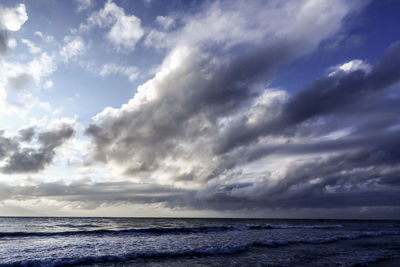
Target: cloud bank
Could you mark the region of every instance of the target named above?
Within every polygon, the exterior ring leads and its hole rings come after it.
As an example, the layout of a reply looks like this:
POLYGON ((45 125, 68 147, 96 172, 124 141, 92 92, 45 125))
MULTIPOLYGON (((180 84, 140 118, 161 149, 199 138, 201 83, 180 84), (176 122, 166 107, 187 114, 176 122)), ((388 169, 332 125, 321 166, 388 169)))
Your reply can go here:
POLYGON ((193 16, 180 18, 183 27, 164 31, 152 30, 146 37, 146 45, 169 51, 155 77, 141 85, 133 98, 119 109, 107 108, 96 116, 86 132, 92 139, 92 153, 94 160, 114 167, 133 181, 172 186, 190 192, 184 197, 159 200, 169 207, 188 207, 197 209, 235 210, 258 208, 328 208, 376 206, 387 208, 399 205, 398 168, 398 143, 395 137, 398 133, 398 118, 394 116, 398 99, 389 97, 400 77, 400 44, 393 43, 373 66, 361 60, 354 60, 332 68, 330 73, 313 81, 293 95, 282 89, 267 88, 276 70, 284 64, 316 49, 320 42, 336 34, 347 16, 363 7, 358 2, 279 1, 243 3, 237 2, 227 5, 220 1, 205 6, 193 16))

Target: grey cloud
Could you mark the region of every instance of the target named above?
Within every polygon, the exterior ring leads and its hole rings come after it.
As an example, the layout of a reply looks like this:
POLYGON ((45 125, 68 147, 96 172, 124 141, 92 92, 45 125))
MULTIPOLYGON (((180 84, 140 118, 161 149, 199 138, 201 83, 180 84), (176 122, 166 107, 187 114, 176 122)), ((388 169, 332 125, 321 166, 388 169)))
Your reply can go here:
POLYGON ((356 151, 344 152, 326 158, 318 155, 310 160, 290 165, 286 174, 280 178, 278 183, 270 182, 268 178, 269 174, 265 172, 266 178, 261 181, 239 187, 232 185, 228 187, 217 186, 205 188, 205 192, 198 191, 199 199, 192 202, 188 201, 183 205, 190 205, 194 208, 225 210, 230 209, 248 209, 277 208, 281 209, 300 208, 342 208, 372 206, 398 207, 400 203, 400 170, 397 166, 400 160, 397 140, 393 135, 392 142, 386 141, 381 145, 377 145, 373 148, 360 148, 356 151))
POLYGON ((16 173, 37 172, 44 169, 52 160, 54 155, 54 151, 42 149, 37 149, 25 148, 14 152, 8 157, 7 162, 1 169, 2 172, 9 174, 16 173))
MULTIPOLYGON (((161 67, 162 71, 151 80, 142 85, 135 97, 126 106, 109 112, 105 110, 100 116, 102 120, 92 123, 85 132, 92 138, 93 147, 92 154, 94 159, 103 162, 114 162, 122 166, 127 174, 149 180, 149 173, 161 172, 170 173, 179 180, 196 180, 200 183, 213 178, 213 173, 218 173, 220 159, 215 152, 219 144, 219 137, 224 130, 229 128, 236 115, 246 111, 256 98, 263 93, 259 85, 271 81, 275 71, 279 66, 314 49, 322 39, 331 35, 338 29, 342 19, 352 8, 343 2, 332 4, 329 22, 319 24, 311 33, 308 26, 309 20, 299 21, 289 17, 282 22, 289 30, 288 36, 280 36, 281 29, 267 16, 272 9, 286 18, 288 9, 305 3, 279 2, 272 1, 268 6, 261 2, 244 5, 237 1, 228 10, 219 2, 206 7, 192 18, 184 20, 187 25, 168 34, 174 38, 173 44, 167 42, 172 50, 161 67), (226 22, 231 15, 238 16, 239 24, 234 26, 226 22), (176 166, 180 160, 193 167, 189 170, 183 166, 176 166), (302 32, 307 33, 307 38, 291 31, 293 27, 302 32), (251 14, 255 20, 248 24, 246 17, 251 14), (270 23, 269 27, 264 27, 266 18, 270 23), (199 33, 193 36, 193 29, 199 29, 199 33)), ((311 16, 317 16, 317 10, 309 10, 311 16)))
POLYGON ((71 125, 67 124, 62 124, 60 127, 54 130, 47 130, 42 132, 38 134, 38 140, 42 147, 46 149, 50 149, 51 150, 61 145, 68 139, 72 137, 75 131, 73 127, 71 125))
POLYGON ((236 183, 208 186, 199 190, 180 189, 170 186, 163 186, 155 184, 141 184, 129 182, 110 182, 94 183, 83 181, 79 181, 69 184, 63 182, 39 183, 34 185, 18 186, 5 185, 0 187, 0 195, 2 200, 12 199, 25 200, 40 198, 46 198, 64 202, 82 203, 84 209, 95 209, 103 205, 117 205, 122 203, 135 204, 147 204, 156 203, 168 208, 177 209, 186 209, 246 212, 265 209, 274 214, 274 211, 294 209, 292 216, 297 216, 298 210, 305 210, 304 214, 310 218, 318 210, 323 217, 329 216, 332 210, 339 209, 345 214, 356 217, 361 215, 361 208, 369 207, 373 210, 379 207, 381 218, 396 217, 392 213, 400 204, 400 183, 381 182, 386 178, 390 178, 398 174, 398 170, 390 173, 377 170, 373 172, 363 170, 347 175, 340 173, 345 170, 359 168, 364 165, 358 160, 362 153, 358 155, 352 154, 336 156, 331 158, 297 165, 285 176, 282 182, 276 185, 271 185, 266 182, 252 183, 236 183), (316 183, 308 182, 317 177, 321 180, 316 183), (347 165, 348 161, 354 160, 355 161, 347 165))
MULTIPOLYGON (((400 123, 397 115, 399 111, 398 99, 385 95, 388 90, 382 91, 383 87, 379 88, 373 87, 363 97, 340 108, 330 110, 324 124, 316 125, 303 118, 298 126, 311 130, 308 134, 310 139, 305 143, 296 139, 296 135, 287 135, 288 141, 292 136, 294 140, 278 145, 264 145, 257 143, 246 146, 237 146, 236 150, 219 156, 218 165, 213 167, 207 179, 217 178, 221 175, 243 175, 239 172, 234 174, 233 171, 251 162, 268 157, 272 161, 280 160, 281 156, 314 155, 311 159, 290 165, 289 170, 274 186, 269 181, 269 171, 265 172, 261 182, 209 186, 180 196, 156 200, 168 207, 187 207, 197 209, 232 210, 242 210, 270 208, 287 209, 295 207, 301 209, 352 209, 367 206, 391 210, 391 207, 398 207, 399 203, 400 169, 397 167, 400 161, 400 144, 398 140, 399 132, 392 128, 400 123), (345 136, 335 139, 321 140, 321 136, 348 127, 352 128, 345 136), (375 97, 367 97, 371 93, 375 97)), ((177 175, 177 181, 188 181, 199 180, 196 170, 185 175, 177 175)), ((369 74, 356 71, 357 75, 343 74, 335 79, 342 79, 343 75, 370 77, 369 74)), ((285 131, 278 128, 273 132, 273 136, 285 136, 285 131)), ((328 114, 324 111, 317 111, 313 117, 328 114)), ((148 171, 158 170, 159 165, 151 165, 148 171)), ((392 85, 394 81, 390 83, 383 82, 384 87, 392 85)), ((374 66, 372 73, 380 69, 374 66)), ((107 141, 113 143, 112 136, 107 141)), ((279 103, 284 107, 289 104, 279 103)), ((131 175, 138 174, 132 170, 131 175)), ((283 113, 276 118, 282 118, 283 113)), ((106 138, 100 134, 99 138, 106 138)), ((283 107, 284 112, 289 112, 283 107)))
POLYGON ((173 199, 181 199, 189 193, 185 190, 166 186, 146 184, 140 184, 129 182, 109 182, 93 183, 82 181, 76 181, 70 184, 66 184, 61 182, 41 183, 35 185, 19 186, 2 185, 0 188, 0 200, 12 199, 25 200, 44 197, 54 199, 61 201, 80 202, 87 204, 83 205, 92 209, 98 207, 103 204, 134 203, 161 203, 173 199))
POLYGON ((72 137, 75 131, 71 125, 67 124, 63 124, 57 129, 46 130, 38 133, 36 138, 39 144, 39 147, 22 147, 20 142, 31 142, 35 136, 35 128, 30 128, 24 129, 19 132, 21 136, 14 138, 9 138, 2 136, 0 138, 0 156, 5 162, 0 170, 3 173, 11 174, 18 173, 26 173, 39 172, 48 166, 52 161, 55 155, 55 149, 63 144, 67 140, 72 137))
MULTIPOLYGON (((197 199, 187 199, 185 203, 167 203, 166 206, 181 205, 188 205, 193 208, 202 209, 229 210, 246 210, 267 208, 288 209, 298 209, 307 208, 315 209, 322 208, 329 209, 340 208, 344 210, 349 208, 369 206, 374 207, 398 207, 400 203, 400 184, 398 179, 400 170, 389 165, 393 163, 385 160, 389 157, 393 161, 389 151, 383 152, 379 150, 367 150, 354 153, 344 153, 325 159, 314 159, 308 162, 291 166, 290 171, 276 184, 265 181, 256 183, 237 186, 235 184, 223 187, 219 186, 209 187, 197 192, 197 199)), ((325 210, 325 215, 329 214, 329 210, 325 210)))
POLYGON ((8 44, 10 36, 9 31, 6 30, 1 27, 1 24, 0 27, 0 55, 4 55, 8 53, 9 49, 8 44))
POLYGON ((200 143, 198 149, 212 150, 212 140, 207 140, 217 134, 215 126, 221 118, 228 116, 237 109, 244 108, 258 93, 249 85, 258 76, 270 77, 277 66, 288 58, 291 53, 286 47, 268 47, 268 49, 256 49, 251 55, 247 55, 231 61, 228 66, 209 66, 206 62, 212 60, 214 54, 198 62, 195 58, 200 55, 194 54, 185 60, 184 67, 171 74, 159 88, 159 100, 142 105, 140 110, 131 112, 127 111, 121 112, 118 117, 107 118, 100 124, 91 124, 85 132, 93 139, 95 159, 106 162, 112 160, 122 163, 132 159, 138 159, 127 168, 127 173, 138 173, 144 170, 150 171, 162 165, 161 161, 168 157, 180 157, 182 153, 194 153, 196 148, 188 148, 194 151, 187 151, 179 145, 186 143, 195 145, 195 139, 207 141, 204 147, 200 143), (204 78, 203 73, 208 73, 208 79, 204 78), (253 68, 254 72, 245 70, 253 68))
POLYGON ((296 124, 306 120, 315 116, 320 116, 331 112, 362 99, 366 96, 376 91, 384 89, 392 85, 400 79, 400 43, 393 43, 376 65, 372 69, 370 73, 360 70, 336 76, 322 78, 314 82, 291 99, 285 108, 283 116, 290 124, 296 124))
POLYGON ((35 81, 32 75, 27 73, 22 73, 14 77, 10 77, 7 84, 8 88, 16 90, 25 90, 30 88, 34 82, 35 81))
MULTIPOLYGON (((400 105, 398 97, 389 96, 400 76, 400 43, 393 44, 371 70, 338 71, 333 75, 320 77, 291 97, 283 90, 265 90, 265 84, 272 80, 276 69, 283 64, 312 50, 322 40, 306 31, 312 40, 308 43, 302 35, 301 41, 291 36, 281 39, 275 35, 270 40, 268 34, 257 32, 265 42, 238 41, 228 34, 216 43, 203 32, 204 40, 190 40, 190 47, 179 44, 187 41, 182 35, 186 29, 171 34, 178 39, 155 77, 138 88, 138 93, 125 105, 118 109, 105 109, 85 131, 91 139, 93 160, 120 166, 121 174, 152 184, 161 181, 183 187, 179 189, 172 187, 161 196, 143 198, 133 192, 127 194, 121 201, 161 203, 167 207, 222 210, 283 209, 341 209, 354 210, 365 206, 390 210, 399 208, 399 167, 400 157, 398 133, 400 105)), ((207 21, 208 15, 202 14, 194 18, 207 21)), ((192 27, 199 21, 188 21, 192 27)))
POLYGON ((328 115, 355 103, 363 100, 370 95, 387 88, 397 82, 400 78, 400 43, 394 43, 386 52, 379 62, 372 68, 371 72, 367 73, 362 70, 353 71, 336 75, 319 78, 295 95, 283 106, 281 115, 272 121, 264 120, 259 124, 249 127, 246 126, 246 121, 244 120, 229 128, 227 132, 222 137, 217 152, 224 153, 238 146, 245 145, 256 140, 260 137, 271 134, 275 135, 279 135, 291 130, 290 127, 294 127, 304 122, 313 118, 328 115))
POLYGON ((28 127, 30 128, 26 128, 19 130, 20 139, 25 142, 31 142, 36 133, 36 131, 35 127, 28 127))
POLYGON ((0 131, 0 160, 5 158, 8 155, 9 151, 12 151, 18 148, 18 146, 13 140, 3 136, 4 135, 4 131, 0 131))

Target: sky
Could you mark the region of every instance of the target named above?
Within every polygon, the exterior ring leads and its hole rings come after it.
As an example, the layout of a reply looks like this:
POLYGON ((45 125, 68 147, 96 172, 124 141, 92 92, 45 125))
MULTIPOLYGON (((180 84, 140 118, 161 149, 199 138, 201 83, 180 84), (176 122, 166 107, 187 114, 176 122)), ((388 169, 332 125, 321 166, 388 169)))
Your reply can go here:
POLYGON ((96 0, 0 0, 0 216, 124 216, 149 217, 226 217, 400 219, 400 6, 400 1, 382 0, 369 1, 273 0, 230 1, 96 0))

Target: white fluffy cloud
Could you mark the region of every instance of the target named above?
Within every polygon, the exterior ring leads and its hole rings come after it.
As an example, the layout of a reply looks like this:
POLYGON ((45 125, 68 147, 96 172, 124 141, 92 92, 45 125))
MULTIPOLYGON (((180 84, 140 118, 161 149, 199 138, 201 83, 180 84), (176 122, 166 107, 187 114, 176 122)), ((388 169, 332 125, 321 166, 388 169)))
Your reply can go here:
POLYGON ((21 27, 28 19, 28 18, 24 4, 20 4, 13 8, 6 7, 0 6, 0 55, 7 54, 10 48, 14 48, 16 45, 16 40, 12 38, 12 37, 9 31, 18 31, 21 27))
POLYGON ((79 56, 84 54, 86 52, 86 48, 85 44, 83 40, 80 36, 65 36, 64 41, 65 45, 61 48, 60 53, 60 54, 63 58, 65 62, 67 62, 74 59, 79 56))
POLYGON ((26 12, 26 9, 24 4, 19 4, 14 8, 0 7, 0 24, 4 26, 7 30, 12 31, 18 31, 24 23, 28 20, 28 16, 26 12))
MULTIPOLYGON (((0 115, 2 115, 14 112, 17 114, 24 110, 29 110, 36 107, 48 111, 51 107, 49 103, 41 101, 32 94, 32 90, 40 87, 43 79, 53 73, 57 68, 54 55, 50 55, 46 52, 38 52, 33 54, 33 58, 25 62, 7 61, 0 61, 0 71, 2 74, 0 78, 0 115)), ((50 84, 46 82, 43 86, 45 87, 50 84)))
POLYGON ((334 67, 332 71, 329 74, 329 76, 331 76, 342 73, 348 73, 353 71, 360 70, 367 72, 369 72, 371 69, 371 65, 366 62, 363 61, 358 59, 355 59, 350 61, 334 67))
POLYGON ((86 24, 80 24, 80 30, 88 30, 95 26, 102 28, 108 28, 109 30, 106 35, 106 38, 116 47, 121 50, 132 51, 137 43, 145 33, 141 26, 141 20, 133 15, 126 15, 124 9, 120 7, 110 0, 108 0, 105 5, 104 8, 98 11, 91 14, 87 20, 86 24))
POLYGON ((53 87, 53 81, 51 80, 47 80, 43 85, 44 88, 48 89, 53 87))

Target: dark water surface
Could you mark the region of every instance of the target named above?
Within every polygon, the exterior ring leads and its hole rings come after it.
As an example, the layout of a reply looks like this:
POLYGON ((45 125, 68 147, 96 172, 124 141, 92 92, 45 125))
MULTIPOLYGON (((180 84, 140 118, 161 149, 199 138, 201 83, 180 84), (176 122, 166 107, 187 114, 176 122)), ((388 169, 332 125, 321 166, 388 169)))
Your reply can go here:
POLYGON ((150 218, 40 218, 0 217, 0 266, 62 266, 66 265, 81 266, 114 266, 114 264, 132 266, 311 266, 344 266, 363 265, 379 260, 400 257, 400 221, 315 220, 239 219, 194 219, 150 218))

